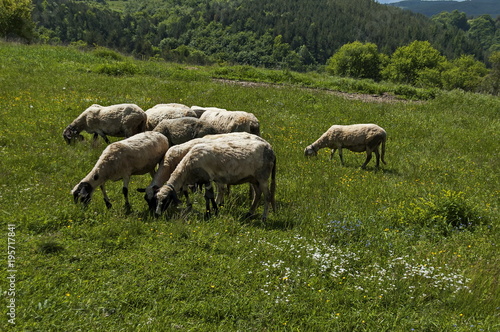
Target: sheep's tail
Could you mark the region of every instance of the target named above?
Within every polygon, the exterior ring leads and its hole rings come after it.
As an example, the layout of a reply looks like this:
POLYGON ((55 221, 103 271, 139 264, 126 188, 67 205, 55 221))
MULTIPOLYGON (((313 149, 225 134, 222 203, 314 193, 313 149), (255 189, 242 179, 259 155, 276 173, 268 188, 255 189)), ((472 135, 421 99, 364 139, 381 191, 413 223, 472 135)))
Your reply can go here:
POLYGON ((276 185, 276 157, 274 163, 272 170, 271 178, 270 193, 270 200, 273 211, 276 211, 276 203, 275 199, 276 185))
POLYGON ((384 158, 385 156, 385 148, 387 137, 388 136, 385 136, 382 142, 381 153, 381 159, 384 164, 387 164, 384 158))

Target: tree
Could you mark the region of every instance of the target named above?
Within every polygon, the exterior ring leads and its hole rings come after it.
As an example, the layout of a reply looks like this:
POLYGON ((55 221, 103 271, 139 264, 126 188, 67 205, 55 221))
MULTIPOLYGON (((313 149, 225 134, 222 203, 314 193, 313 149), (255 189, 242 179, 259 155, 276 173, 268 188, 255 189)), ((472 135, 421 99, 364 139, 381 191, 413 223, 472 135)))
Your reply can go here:
POLYGON ((432 21, 440 23, 446 26, 452 26, 467 32, 469 28, 469 24, 467 20, 466 14, 464 12, 460 12, 457 10, 455 10, 450 13, 448 12, 442 12, 439 14, 432 16, 432 21))
POLYGON ((485 50, 491 47, 495 36, 496 28, 495 23, 492 18, 488 15, 482 15, 470 21, 470 28, 467 34, 470 38, 477 40, 482 46, 485 50))
POLYGON ((31 0, 0 0, 0 37, 17 37, 25 39, 29 41, 33 38, 33 23, 31 17, 31 0))
POLYGON ((446 58, 439 53, 428 41, 415 41, 410 44, 411 45, 399 47, 393 54, 387 66, 382 73, 385 78, 392 81, 400 83, 415 84, 418 79, 420 74, 426 71, 434 69, 440 71, 446 62, 446 58))
POLYGON ((481 91, 483 92, 490 93, 494 95, 500 95, 500 51, 494 53, 489 57, 489 61, 493 67, 490 72, 484 79, 481 86, 481 91))
POLYGON ((376 80, 380 78, 380 72, 381 58, 379 54, 377 45, 370 43, 362 43, 356 40, 356 42, 345 44, 328 60, 327 69, 331 74, 356 78, 370 78, 376 80))
POLYGON ((486 66, 481 62, 477 61, 471 56, 464 56, 452 61, 450 68, 443 72, 442 76, 443 88, 448 90, 455 89, 461 89, 467 91, 475 91, 481 83, 482 79, 488 72, 486 66))

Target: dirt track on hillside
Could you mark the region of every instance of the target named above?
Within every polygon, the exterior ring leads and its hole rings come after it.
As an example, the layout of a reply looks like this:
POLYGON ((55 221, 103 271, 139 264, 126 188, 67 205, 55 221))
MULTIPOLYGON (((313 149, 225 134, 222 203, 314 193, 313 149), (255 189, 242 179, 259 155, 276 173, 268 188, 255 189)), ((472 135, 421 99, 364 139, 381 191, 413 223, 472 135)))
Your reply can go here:
MULTIPOLYGON (((357 93, 350 93, 344 92, 325 89, 303 88, 305 90, 317 91, 319 90, 331 94, 342 97, 346 99, 353 100, 357 100, 365 102, 376 103, 392 103, 401 102, 406 103, 411 102, 413 103, 422 101, 412 101, 401 99, 395 96, 390 94, 376 95, 357 93)), ((256 82, 222 79, 214 79, 214 81, 219 82, 226 84, 230 84, 243 86, 248 87, 286 87, 286 85, 268 83, 256 82)))

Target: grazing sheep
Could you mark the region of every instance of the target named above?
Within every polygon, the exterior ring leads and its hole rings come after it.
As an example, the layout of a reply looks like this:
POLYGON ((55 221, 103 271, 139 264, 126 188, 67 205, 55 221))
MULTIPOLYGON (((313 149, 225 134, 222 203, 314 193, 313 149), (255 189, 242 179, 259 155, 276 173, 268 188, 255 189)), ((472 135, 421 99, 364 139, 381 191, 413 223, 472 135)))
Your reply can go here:
POLYGON ((94 134, 93 138, 95 143, 99 135, 109 144, 110 142, 106 135, 120 137, 130 137, 138 133, 145 131, 147 116, 143 110, 138 106, 134 104, 121 104, 109 106, 102 106, 95 104, 88 108, 69 125, 66 128, 63 133, 63 137, 69 145, 74 138, 84 139, 79 133, 84 130, 89 133, 94 134))
POLYGON ((244 183, 249 183, 253 186, 255 193, 248 215, 253 215, 263 192, 265 197, 263 220, 267 218, 269 202, 275 210, 275 202, 274 197, 275 193, 276 157, 271 145, 263 140, 250 139, 219 142, 206 142, 194 145, 176 168, 165 185, 158 191, 156 213, 160 214, 173 202, 178 202, 176 193, 181 191, 185 185, 214 182, 221 184, 227 184, 234 185, 244 183), (270 189, 268 185, 270 175, 271 179, 270 189))
POLYGON ((159 132, 167 137, 171 146, 184 143, 194 138, 199 138, 208 135, 218 134, 215 128, 211 125, 200 119, 192 117, 182 117, 184 118, 170 119, 164 119, 155 127, 153 131, 159 132))
POLYGON ((200 119, 214 126, 219 133, 242 132, 246 132, 260 136, 260 125, 258 119, 251 113, 240 111, 228 111, 219 109, 215 110, 208 109, 201 115, 200 119))
POLYGON ((200 118, 202 114, 206 111, 226 111, 228 110, 214 107, 207 107, 195 106, 191 106, 191 109, 196 113, 198 118, 200 118))
MULTIPOLYGON (((263 142, 267 142, 258 136, 246 133, 227 133, 229 134, 211 135, 200 138, 194 139, 182 144, 173 146, 167 151, 163 160, 154 176, 152 181, 148 187, 144 189, 136 189, 140 192, 145 192, 145 199, 149 206, 151 213, 155 211, 157 204, 156 195, 161 187, 169 178, 184 157, 195 145, 206 142, 229 142, 237 140, 257 140, 263 142)), ((225 188, 218 185, 216 203, 214 204, 213 200, 210 200, 216 211, 217 211, 217 205, 222 204, 225 188)), ((184 187, 182 191, 186 198, 188 206, 190 205, 189 198, 187 192, 187 187, 184 187)), ((207 203, 208 204, 207 196, 205 196, 207 203)), ((207 212, 211 209, 207 208, 207 212)))
POLYGON ((187 106, 180 104, 173 103, 169 104, 160 104, 156 105, 152 108, 146 110, 147 120, 146 130, 152 130, 164 119, 172 119, 184 117, 197 117, 197 114, 187 106))
POLYGON ((386 131, 377 125, 373 124, 355 124, 353 125, 333 125, 317 140, 312 144, 306 147, 304 152, 305 156, 313 156, 317 155, 317 151, 323 148, 328 148, 332 149, 330 159, 332 159, 334 152, 338 149, 341 162, 343 166, 344 164, 342 149, 345 148, 355 152, 361 152, 366 151, 366 159, 362 166, 364 169, 372 157, 372 151, 376 156, 376 167, 379 167, 379 160, 386 164, 384 159, 385 151, 385 145, 387 137, 386 131), (381 156, 379 153, 379 146, 382 145, 381 156))
POLYGON ((141 175, 149 172, 153 176, 156 165, 161 161, 169 147, 167 138, 160 133, 154 132, 144 132, 124 140, 108 145, 101 155, 94 167, 81 182, 73 188, 72 193, 75 203, 82 202, 86 207, 91 200, 94 190, 100 186, 107 208, 111 208, 112 206, 106 193, 104 183, 109 180, 116 181, 123 178, 123 194, 125 198, 125 206, 128 211, 131 208, 128 200, 128 183, 132 175, 141 175))

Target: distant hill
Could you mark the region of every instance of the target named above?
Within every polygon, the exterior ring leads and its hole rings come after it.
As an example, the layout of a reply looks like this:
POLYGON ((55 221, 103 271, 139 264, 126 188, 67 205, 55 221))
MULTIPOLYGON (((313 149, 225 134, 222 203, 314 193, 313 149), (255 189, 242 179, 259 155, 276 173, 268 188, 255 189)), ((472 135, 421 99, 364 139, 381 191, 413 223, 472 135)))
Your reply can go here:
POLYGON ((81 41, 89 45, 97 45, 111 48, 140 57, 157 57, 175 61, 234 63, 273 68, 288 68, 304 70, 322 65, 344 44, 356 41, 375 43, 383 53, 390 54, 398 48, 415 40, 427 40, 448 58, 455 58, 463 54, 473 54, 477 59, 484 60, 484 50, 479 41, 467 37, 466 32, 454 27, 436 23, 423 15, 380 4, 372 0, 185 0, 132 0, 116 2, 111 6, 103 0, 90 1, 60 0, 34 0, 33 18, 40 38, 53 43, 68 43, 81 41))
POLYGON ((429 17, 440 13, 444 11, 449 12, 456 10, 466 13, 467 16, 472 16, 476 17, 484 14, 490 15, 493 19, 500 15, 500 0, 479 0, 457 1, 439 1, 417 0, 409 0, 407 1, 403 1, 391 3, 389 5, 394 6, 414 12, 423 14, 429 17))

